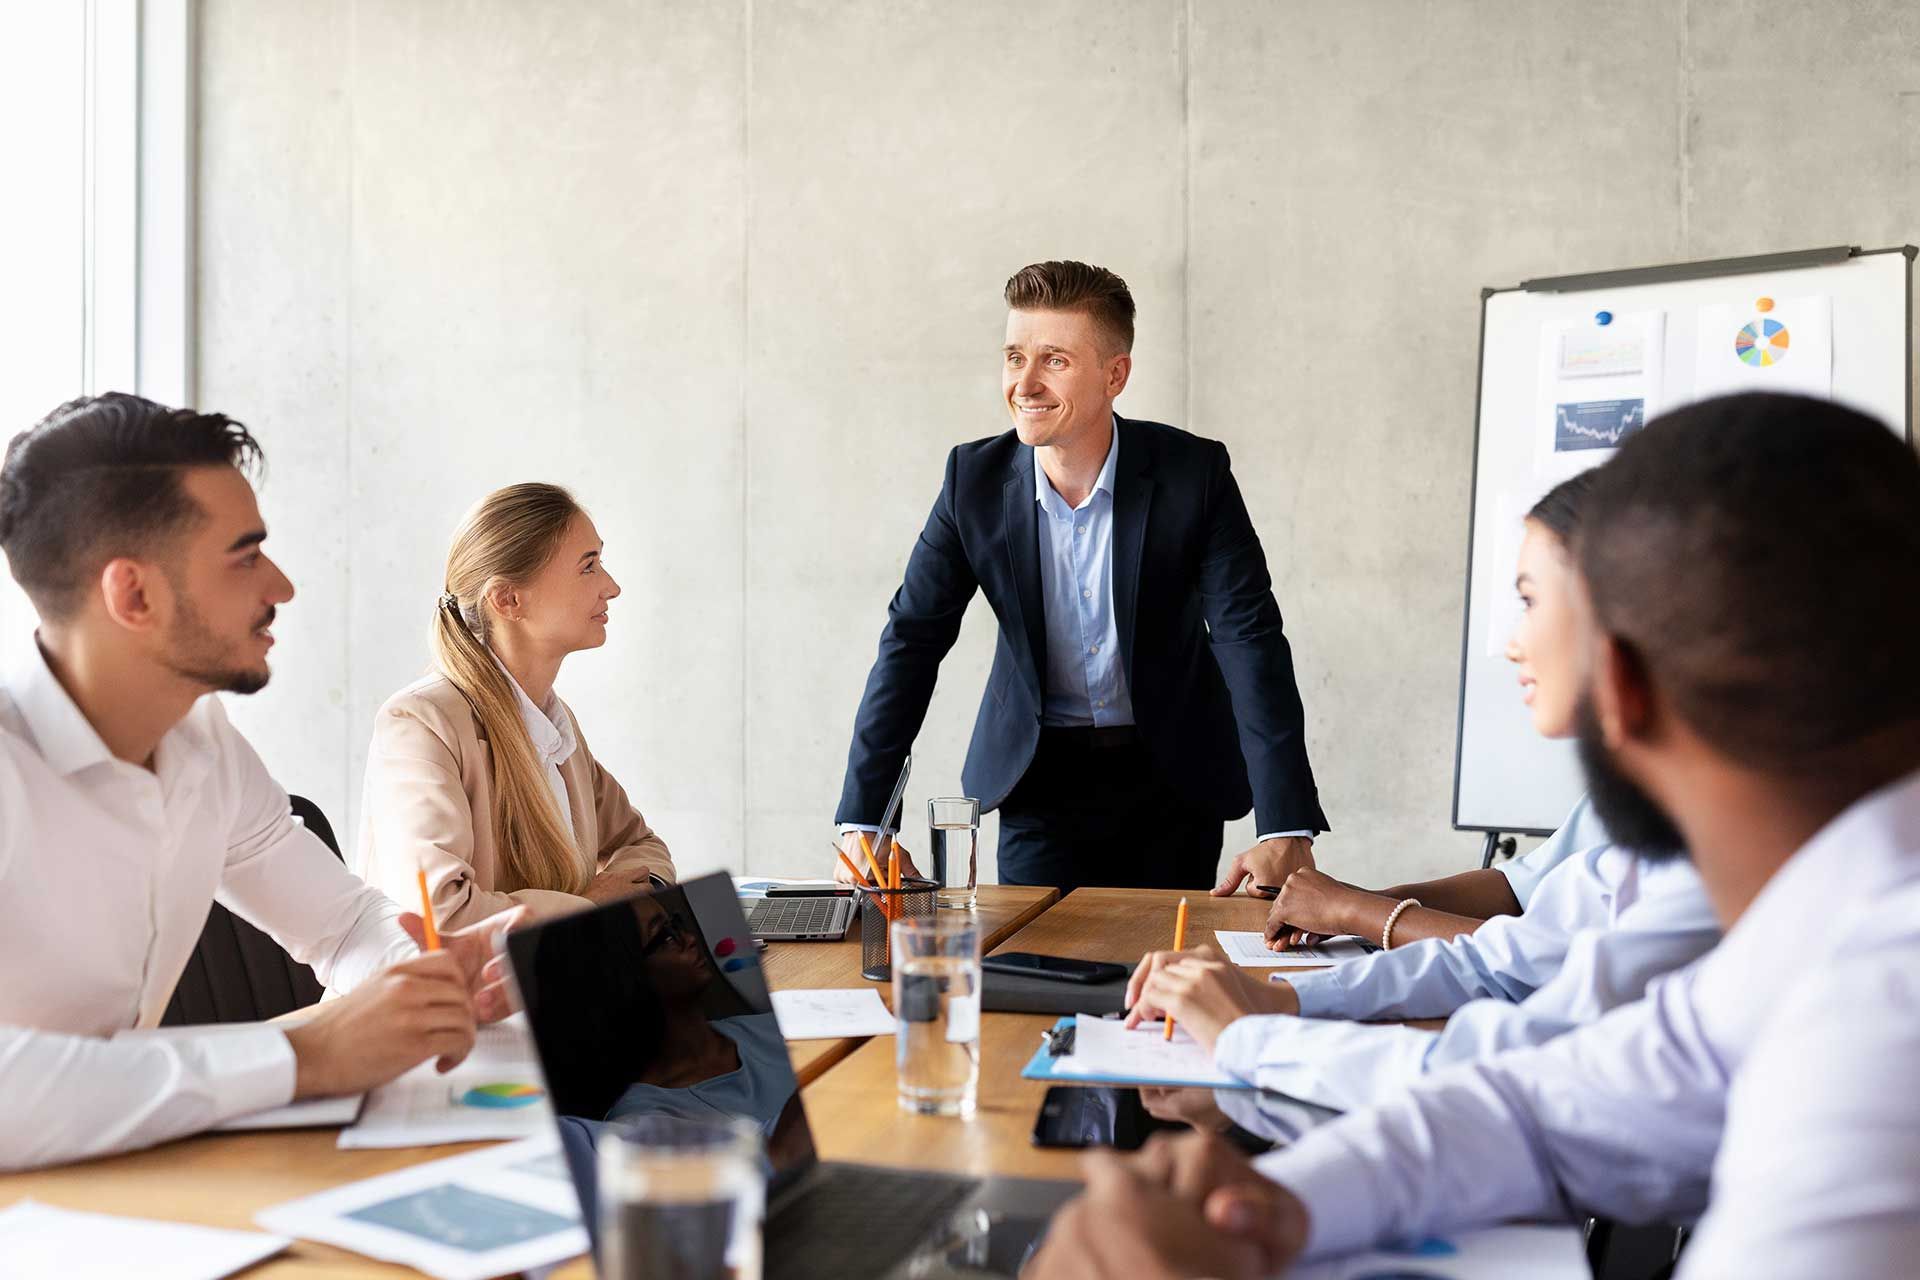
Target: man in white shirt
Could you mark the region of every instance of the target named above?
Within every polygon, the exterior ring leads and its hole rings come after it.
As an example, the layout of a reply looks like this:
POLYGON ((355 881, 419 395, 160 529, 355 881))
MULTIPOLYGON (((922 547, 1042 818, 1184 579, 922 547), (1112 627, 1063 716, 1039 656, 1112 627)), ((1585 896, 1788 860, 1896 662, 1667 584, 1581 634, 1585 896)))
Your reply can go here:
POLYGON ((1679 1277, 1907 1277, 1920 1250, 1920 1095, 1906 1085, 1920 1052, 1920 685, 1910 670, 1911 637, 1920 631, 1920 462, 1884 427, 1840 406, 1794 397, 1740 396, 1692 405, 1637 433, 1600 473, 1579 548, 1590 597, 1590 673, 1580 742, 1597 810, 1619 841, 1654 857, 1688 848, 1728 934, 1709 956, 1652 984, 1645 999, 1551 1043, 1435 1074, 1395 1102, 1346 1116, 1251 1164, 1206 1138, 1168 1144, 1129 1167, 1103 1168, 1094 1194, 1064 1213, 1033 1275, 1105 1274, 1074 1255, 1132 1256, 1128 1274, 1193 1275, 1180 1250, 1204 1239, 1210 1275, 1270 1274, 1290 1261, 1506 1220, 1596 1214, 1637 1222, 1704 1214, 1679 1268, 1679 1277))
POLYGON ((246 472, 260 452, 246 429, 221 415, 169 409, 131 395, 113 394, 68 403, 11 443, 0 471, 0 550, 41 617, 33 654, 0 685, 0 1022, 0 1169, 17 1169, 145 1146, 293 1099, 364 1091, 433 1056, 448 1070, 471 1049, 476 1025, 508 1011, 495 942, 513 914, 444 938, 445 951, 420 954, 421 922, 354 877, 317 838, 291 819, 287 797, 209 693, 256 691, 267 682, 272 619, 293 588, 261 548, 266 534, 246 472), (158 1037, 138 1034, 157 1025, 215 899, 264 930, 344 996, 293 1022, 158 1037))

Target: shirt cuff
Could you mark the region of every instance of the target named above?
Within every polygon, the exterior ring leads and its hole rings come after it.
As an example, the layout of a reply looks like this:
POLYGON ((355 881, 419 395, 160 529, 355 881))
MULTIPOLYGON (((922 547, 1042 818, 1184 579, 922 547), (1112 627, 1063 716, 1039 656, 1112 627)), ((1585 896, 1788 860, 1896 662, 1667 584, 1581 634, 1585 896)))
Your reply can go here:
POLYGON ((1303 1203, 1308 1216, 1308 1234, 1300 1261, 1347 1254, 1377 1244, 1382 1227, 1376 1193, 1367 1160, 1340 1138, 1339 1131, 1347 1123, 1339 1120, 1329 1127, 1309 1133, 1293 1144, 1254 1159, 1254 1169, 1270 1180, 1283 1186, 1303 1203))
POLYGON ((1262 842, 1267 840, 1285 838, 1315 838, 1320 833, 1315 830, 1297 830, 1260 834, 1256 836, 1256 842, 1262 842))
MULTIPOLYGON (((199 1029, 162 1029, 156 1037, 195 1058, 214 1102, 216 1122, 289 1104, 294 1097, 298 1064, 290 1042, 280 1027, 258 1024, 221 1024, 199 1029)), ((118 1034, 112 1039, 140 1041, 156 1038, 153 1032, 131 1031, 118 1034)))
POLYGON ((1284 980, 1290 985, 1296 995, 1300 1017, 1317 1018, 1344 1016, 1345 1002, 1345 986, 1339 975, 1339 965, 1332 968, 1277 975, 1268 980, 1284 980))
POLYGON ((880 828, 876 825, 853 823, 842 823, 839 828, 839 833, 843 836, 849 832, 858 831, 877 834, 880 828))
POLYGON ((1288 1015, 1243 1016, 1230 1023, 1217 1038, 1214 1053, 1214 1064, 1224 1072, 1248 1083, 1256 1082, 1261 1050, 1271 1025, 1270 1019, 1288 1015))

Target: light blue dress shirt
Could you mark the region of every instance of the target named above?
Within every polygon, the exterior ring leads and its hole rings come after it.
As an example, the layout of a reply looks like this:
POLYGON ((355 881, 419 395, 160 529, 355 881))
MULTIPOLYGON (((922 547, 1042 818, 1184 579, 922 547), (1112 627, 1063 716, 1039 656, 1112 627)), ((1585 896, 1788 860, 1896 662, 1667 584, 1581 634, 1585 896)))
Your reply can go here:
POLYGON ((1039 561, 1047 648, 1042 723, 1047 726, 1126 726, 1134 723, 1130 693, 1121 663, 1113 587, 1114 480, 1118 454, 1118 425, 1111 429, 1109 449, 1092 491, 1078 507, 1070 507, 1053 486, 1036 458, 1034 468, 1036 499, 1044 516, 1039 561))
POLYGON ((1241 1018, 1230 1025, 1216 1043, 1216 1063, 1229 1073, 1312 1103, 1348 1111, 1397 1096, 1419 1077, 1455 1063, 1481 1060, 1510 1049, 1542 1043, 1597 1020, 1612 1009, 1641 998, 1650 982, 1688 964, 1717 944, 1721 932, 1697 873, 1688 861, 1649 862, 1612 843, 1583 797, 1566 824, 1600 840, 1561 859, 1528 895, 1523 914, 1493 917, 1476 931, 1447 940, 1429 939, 1326 969, 1287 977, 1299 999, 1301 1014, 1241 1018), (1362 1020, 1448 1017, 1440 1033, 1362 1020))
POLYGON ((1254 1164, 1305 1201, 1310 1220, 1306 1257, 1324 1257, 1391 1240, 1411 1240, 1496 1222, 1595 1214, 1631 1221, 1684 1219, 1707 1209, 1677 1271, 1678 1280, 1816 1276, 1911 1277, 1920 1239, 1920 1093, 1910 1084, 1920 1054, 1920 772, 1859 801, 1822 829, 1773 876, 1718 947, 1686 969, 1653 982, 1644 998, 1543 1046, 1509 1052, 1430 1076, 1390 1102, 1339 1118, 1254 1164))
MULTIPOLYGON (((1036 457, 1034 465, 1036 500, 1043 514, 1040 571, 1047 653, 1041 724, 1051 727, 1131 725, 1135 723, 1127 678, 1121 662, 1113 581, 1114 479, 1117 468, 1119 434, 1116 414, 1105 461, 1086 500, 1072 508, 1054 488, 1036 457)), ((1259 840, 1317 834, 1305 829, 1257 835, 1259 840)))

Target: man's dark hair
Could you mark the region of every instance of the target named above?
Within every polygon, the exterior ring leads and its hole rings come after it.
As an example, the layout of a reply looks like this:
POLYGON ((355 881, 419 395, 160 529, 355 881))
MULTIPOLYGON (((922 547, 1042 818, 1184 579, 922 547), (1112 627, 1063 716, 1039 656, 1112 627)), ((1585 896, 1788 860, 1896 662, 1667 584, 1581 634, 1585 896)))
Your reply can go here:
POLYGON ((0 543, 14 576, 44 618, 61 621, 79 608, 91 579, 107 561, 123 555, 152 555, 170 539, 192 526, 202 513, 182 484, 182 470, 194 466, 229 465, 251 473, 263 457, 258 443, 241 424, 221 414, 169 408, 139 396, 118 392, 68 401, 10 443, 0 470, 0 543))
POLYGON ((1832 402, 1793 396, 1752 393, 1706 401, 1667 415, 1635 434, 1599 472, 1585 509, 1577 550, 1600 629, 1618 639, 1691 728, 1719 752, 1752 768, 1780 773, 1823 760, 1842 763, 1875 736, 1920 726, 1920 684, 1911 667, 1920 627, 1920 459, 1880 422, 1832 402))
POLYGON ((1569 549, 1573 546, 1587 500, 1596 480, 1596 471, 1587 470, 1557 484, 1538 500, 1527 513, 1526 518, 1537 522, 1549 530, 1569 549))
POLYGON ((1025 266, 1008 280, 1004 292, 1006 304, 1013 310, 1081 311, 1089 314, 1114 342, 1117 352, 1131 352, 1134 336, 1135 304, 1124 280, 1110 270, 1075 261, 1049 261, 1025 266))

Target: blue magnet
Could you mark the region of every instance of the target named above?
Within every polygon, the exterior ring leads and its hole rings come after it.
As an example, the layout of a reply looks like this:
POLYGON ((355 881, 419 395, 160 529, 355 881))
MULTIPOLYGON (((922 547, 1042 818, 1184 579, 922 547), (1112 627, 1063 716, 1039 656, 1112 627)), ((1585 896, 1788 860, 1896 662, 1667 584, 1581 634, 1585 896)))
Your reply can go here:
POLYGON ((1612 312, 1603 310, 1596 313, 1595 318, 1596 324, 1600 326, 1605 326, 1610 324, 1613 319, 1612 312))

